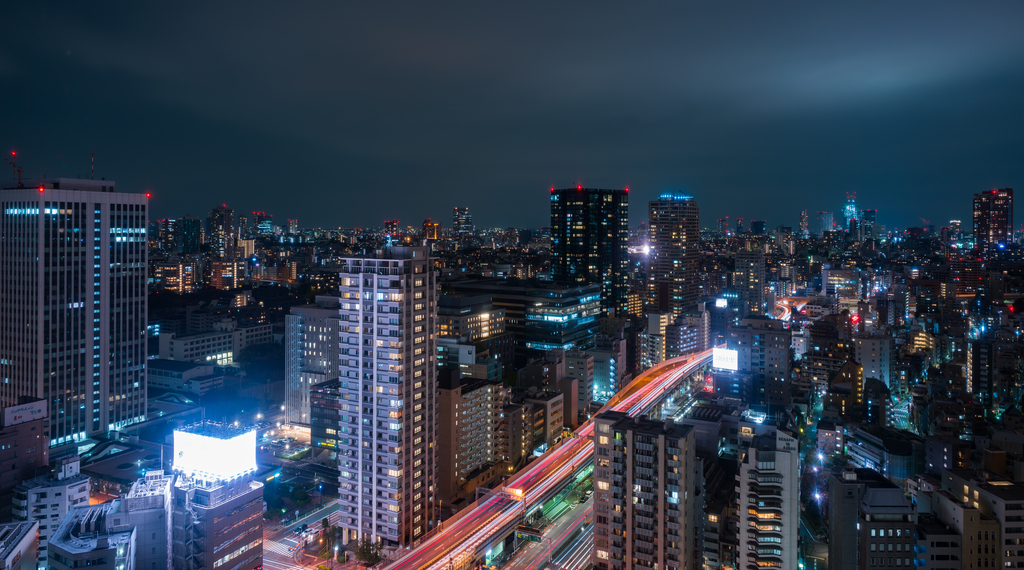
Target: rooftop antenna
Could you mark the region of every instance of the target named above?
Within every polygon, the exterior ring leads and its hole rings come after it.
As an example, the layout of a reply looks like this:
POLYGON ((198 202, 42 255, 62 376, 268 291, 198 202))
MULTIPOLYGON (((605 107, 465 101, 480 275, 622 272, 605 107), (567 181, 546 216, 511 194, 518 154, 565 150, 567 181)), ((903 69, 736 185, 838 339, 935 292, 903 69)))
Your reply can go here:
POLYGON ((95 155, 94 150, 91 154, 91 179, 94 180, 95 164, 95 155))

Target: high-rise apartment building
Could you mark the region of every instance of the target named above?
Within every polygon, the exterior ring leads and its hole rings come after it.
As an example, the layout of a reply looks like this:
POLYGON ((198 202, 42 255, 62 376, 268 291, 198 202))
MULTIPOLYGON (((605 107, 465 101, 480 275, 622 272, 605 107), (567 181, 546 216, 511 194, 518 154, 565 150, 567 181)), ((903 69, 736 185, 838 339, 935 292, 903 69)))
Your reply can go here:
POLYGON ((286 360, 285 395, 285 417, 289 423, 311 424, 310 393, 312 386, 338 378, 340 358, 338 338, 340 321, 338 297, 317 296, 316 304, 293 307, 285 319, 285 356, 286 360))
POLYGON ((989 256, 1012 243, 1013 223, 1013 189, 1006 188, 977 193, 973 197, 973 229, 975 246, 984 256, 989 256))
POLYGON ((209 570, 231 568, 242 570, 255 570, 263 566, 263 484, 254 478, 256 467, 256 430, 211 422, 203 422, 174 431, 174 469, 178 474, 173 486, 171 567, 177 570, 209 570))
POLYGON ((849 228, 852 220, 858 220, 858 209, 855 200, 855 195, 847 195, 847 201, 844 206, 843 211, 843 228, 849 228))
POLYGON ((0 250, 0 374, 5 380, 0 386, 0 405, 14 405, 24 396, 48 400, 51 446, 60 446, 146 419, 147 243, 147 197, 142 194, 116 193, 114 181, 55 178, 27 181, 28 188, 10 188, 0 191, 1 210, 0 231, 4 245, 0 250))
POLYGON ((234 259, 234 246, 236 230, 234 224, 234 211, 225 204, 211 209, 208 221, 207 235, 213 254, 219 258, 229 260, 234 259))
POLYGON ((272 215, 266 213, 262 211, 252 213, 254 225, 257 233, 260 235, 273 235, 275 232, 272 215))
POLYGON ((799 453, 796 439, 782 431, 755 436, 751 445, 741 455, 736 487, 739 507, 739 547, 737 553, 737 568, 798 568, 798 543, 800 506, 799 487, 799 453))
POLYGON ((464 237, 473 234, 474 230, 473 219, 468 207, 453 207, 453 230, 457 237, 464 237))
POLYGON ((799 215, 799 225, 800 237, 805 239, 810 236, 809 219, 807 210, 802 210, 799 215))
POLYGON ((736 252, 735 263, 735 287, 746 315, 763 315, 773 313, 765 305, 765 258, 763 252, 759 250, 750 250, 744 249, 736 252))
POLYGON ((288 229, 288 233, 294 235, 298 233, 298 219, 287 219, 288 229))
POLYGON ((649 203, 649 228, 651 297, 654 309, 662 312, 683 313, 696 304, 699 291, 699 208, 692 196, 667 193, 649 203))
POLYGON ((340 524, 346 542, 364 537, 383 540, 386 545, 415 545, 437 522, 436 436, 437 432, 436 338, 437 282, 425 247, 394 247, 378 251, 375 257, 342 259, 341 271, 339 340, 340 344, 340 390, 345 403, 341 412, 338 459, 339 463, 340 524))
POLYGON ((478 485, 492 482, 499 475, 498 430, 503 398, 501 381, 464 377, 454 370, 440 372, 438 397, 437 468, 437 482, 440 502, 443 506, 451 508, 458 504, 465 504, 478 485))
POLYGON ((619 316, 626 313, 628 260, 628 191, 578 188, 551 190, 551 216, 552 276, 554 280, 578 283, 596 283, 602 286, 602 305, 619 316))
POLYGON ((698 568, 697 561, 703 559, 703 548, 698 548, 696 521, 703 519, 703 508, 695 508, 697 499, 695 490, 703 469, 695 457, 695 432, 693 426, 651 420, 645 417, 633 418, 622 412, 605 412, 594 417, 594 545, 591 562, 599 570, 655 569, 678 570, 698 568))

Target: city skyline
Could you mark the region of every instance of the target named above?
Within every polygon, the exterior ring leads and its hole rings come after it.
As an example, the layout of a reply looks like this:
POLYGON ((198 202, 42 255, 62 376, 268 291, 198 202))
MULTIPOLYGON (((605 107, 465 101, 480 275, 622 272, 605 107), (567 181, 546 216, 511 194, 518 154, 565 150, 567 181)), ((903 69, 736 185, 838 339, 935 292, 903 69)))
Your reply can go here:
MULTIPOLYGON (((138 6, 110 15, 69 6, 42 13, 27 5, 14 6, 8 17, 24 23, 0 40, 0 103, 8 111, 0 150, 19 152, 19 163, 31 177, 89 175, 94 152, 97 177, 116 178, 124 189, 153 191, 153 218, 183 215, 210 196, 240 212, 263 209, 316 226, 361 227, 382 219, 449 219, 433 203, 439 194, 476 212, 480 227, 543 226, 545 216, 531 205, 549 187, 630 187, 642 203, 670 190, 694 194, 711 220, 729 215, 795 227, 799 210, 839 212, 845 193, 856 193, 859 205, 879 208, 881 225, 907 227, 924 219, 968 219, 968 205, 945 211, 955 196, 1020 185, 1021 115, 1016 95, 1024 81, 1024 42, 1013 32, 1024 6, 992 3, 983 7, 932 6, 822 7, 794 10, 747 6, 739 15, 725 7, 593 10, 582 15, 568 7, 544 7, 542 19, 529 10, 476 8, 448 13, 415 7, 383 13, 373 6, 282 14, 256 6, 240 23, 228 8, 210 8, 195 18, 168 7, 138 6), (232 48, 250 42, 247 30, 278 26, 311 32, 267 36, 249 53, 232 48), (580 23, 605 40, 583 50, 561 30, 580 23), (33 37, 36 29, 49 29, 61 40, 42 45, 33 37), (56 80, 65 88, 24 91, 16 86, 52 84, 56 80), (382 40, 396 30, 416 30, 397 43, 382 40), (399 198, 382 202, 371 198, 382 192, 399 198), (294 204, 294 187, 310 199, 294 204)), ((630 225, 644 218, 634 207, 630 225)))

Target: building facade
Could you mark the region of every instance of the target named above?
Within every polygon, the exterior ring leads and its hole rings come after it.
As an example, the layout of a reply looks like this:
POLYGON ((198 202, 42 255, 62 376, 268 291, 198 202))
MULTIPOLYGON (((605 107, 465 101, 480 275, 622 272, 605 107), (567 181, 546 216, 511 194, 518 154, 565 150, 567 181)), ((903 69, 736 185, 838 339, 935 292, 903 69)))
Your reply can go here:
POLYGON ((704 535, 696 531, 695 518, 703 519, 703 507, 696 509, 696 481, 704 471, 695 457, 694 431, 691 426, 631 417, 622 412, 606 412, 595 417, 594 444, 594 545, 591 562, 598 570, 645 568, 671 570, 695 570, 703 559, 703 551, 693 539, 704 535))
POLYGON ((625 315, 627 309, 628 237, 628 190, 610 190, 578 188, 551 190, 551 216, 552 278, 557 281, 577 283, 596 283, 602 285, 602 302, 604 307, 619 316, 625 315))
POLYGON ((61 179, 28 180, 24 188, 6 188, 0 192, 2 204, 0 262, 0 376, 7 379, 0 387, 0 405, 14 405, 24 396, 45 399, 49 405, 51 446, 62 446, 146 419, 147 244, 147 196, 140 194, 116 193, 114 181, 61 179))
POLYGON ((437 404, 436 355, 437 281, 426 247, 395 247, 378 251, 375 257, 343 259, 341 271, 339 340, 341 344, 340 365, 340 397, 348 402, 342 406, 339 440, 339 502, 342 514, 339 524, 344 529, 346 542, 366 537, 392 545, 414 545, 437 523, 437 479, 436 468, 437 404))
POLYGON ((649 272, 651 283, 651 300, 654 309, 662 312, 683 313, 695 305, 699 294, 699 207, 692 196, 673 194, 662 194, 658 199, 649 203, 649 272))
POLYGON ((289 423, 309 424, 311 420, 310 395, 312 386, 338 378, 340 358, 338 337, 340 320, 339 311, 340 306, 338 297, 317 296, 316 304, 291 308, 290 314, 286 316, 285 347, 285 417, 289 423))

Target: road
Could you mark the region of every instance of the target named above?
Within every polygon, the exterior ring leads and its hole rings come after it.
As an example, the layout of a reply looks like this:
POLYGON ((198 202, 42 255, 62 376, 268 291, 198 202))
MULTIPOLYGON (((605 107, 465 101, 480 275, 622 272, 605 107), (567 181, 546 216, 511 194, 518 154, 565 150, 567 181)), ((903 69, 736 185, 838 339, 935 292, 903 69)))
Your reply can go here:
MULTIPOLYGON (((378 567, 399 570, 440 570, 444 568, 461 568, 474 562, 479 548, 493 538, 496 533, 511 526, 521 518, 524 508, 533 508, 551 491, 562 487, 577 469, 592 462, 593 424, 588 421, 576 431, 576 437, 565 439, 551 449, 481 503, 473 503, 454 518, 444 522, 442 527, 418 547, 402 552, 401 556, 378 567)), ((711 360, 711 349, 697 354, 666 361, 644 372, 611 399, 601 410, 625 411, 632 415, 638 415, 652 408, 677 382, 711 360)))
POLYGON ((299 560, 298 554, 289 550, 298 546, 298 537, 293 530, 303 524, 309 525, 310 530, 319 530, 322 519, 327 515, 331 524, 337 524, 340 518, 339 507, 336 501, 332 501, 320 509, 312 512, 308 515, 287 525, 265 525, 264 530, 264 568, 270 570, 281 570, 317 566, 317 559, 313 556, 306 556, 299 560))
MULTIPOLYGON (((544 568, 551 559, 554 552, 578 530, 587 527, 592 515, 593 505, 593 496, 584 503, 579 504, 563 515, 546 529, 543 534, 543 541, 539 543, 525 543, 505 567, 510 570, 538 570, 544 568)), ((587 548, 587 560, 589 563, 589 554, 591 541, 587 548)), ((574 546, 580 542, 578 538, 574 542, 574 546)), ((565 553, 561 553, 559 558, 563 558, 565 553)))

